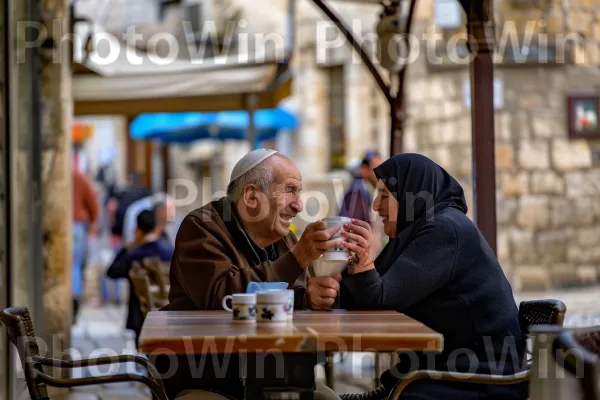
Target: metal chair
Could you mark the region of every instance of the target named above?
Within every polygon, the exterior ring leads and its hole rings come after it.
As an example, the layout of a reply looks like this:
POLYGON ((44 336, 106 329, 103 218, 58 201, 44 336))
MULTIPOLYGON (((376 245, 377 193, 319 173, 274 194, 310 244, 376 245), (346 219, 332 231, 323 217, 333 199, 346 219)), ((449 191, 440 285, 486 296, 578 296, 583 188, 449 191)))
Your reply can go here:
MULTIPOLYGON (((134 293, 138 298, 140 302, 140 308, 145 318, 148 312, 159 309, 168 303, 168 299, 161 297, 159 292, 157 297, 153 292, 148 271, 137 262, 134 262, 129 274, 130 279, 132 281, 134 293)), ((161 290, 159 285, 158 292, 162 291, 161 290)))
POLYGON ((159 290, 155 297, 168 301, 169 285, 169 275, 168 268, 165 268, 162 261, 157 258, 144 258, 141 265, 148 273, 149 278, 152 285, 157 285, 159 290))
POLYGON ((139 382, 147 386, 151 391, 154 399, 161 400, 168 400, 163 384, 157 371, 149 361, 142 357, 134 355, 124 355, 113 357, 104 357, 92 359, 74 360, 66 360, 43 357, 39 354, 39 349, 34 328, 29 311, 27 307, 10 307, 0 312, 0 320, 6 327, 9 340, 16 347, 23 370, 30 397, 34 400, 49 400, 47 386, 63 388, 122 382, 139 382), (137 363, 148 372, 148 376, 133 374, 116 374, 96 377, 74 378, 56 378, 44 372, 43 366, 59 368, 76 368, 130 362, 137 363))
POLYGON ((583 400, 600 400, 600 391, 598 380, 600 369, 600 331, 597 327, 594 331, 563 331, 553 343, 553 354, 557 362, 568 372, 578 380, 582 395, 583 400), (583 375, 579 374, 578 367, 583 366, 583 375))
MULTIPOLYGON (((432 379, 451 382, 508 385, 525 382, 529 379, 530 369, 511 375, 462 374, 461 373, 431 370, 419 370, 406 374, 389 394, 382 385, 368 392, 358 394, 352 393, 340 394, 341 400, 381 400, 385 399, 396 400, 407 386, 415 381, 432 379)), ((563 302, 553 299, 535 300, 521 302, 519 306, 519 322, 522 333, 528 332, 530 326, 541 324, 563 326, 567 308, 563 302)))

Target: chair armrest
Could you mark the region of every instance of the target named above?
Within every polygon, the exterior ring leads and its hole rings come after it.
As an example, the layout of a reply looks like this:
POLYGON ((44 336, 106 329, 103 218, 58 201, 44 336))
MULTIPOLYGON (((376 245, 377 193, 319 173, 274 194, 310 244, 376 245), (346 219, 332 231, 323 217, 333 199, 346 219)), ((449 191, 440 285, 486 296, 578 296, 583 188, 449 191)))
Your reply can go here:
POLYGON ((161 387, 164 392, 165 388, 161 378, 155 367, 146 358, 136 355, 120 355, 113 357, 103 357, 90 359, 72 360, 66 360, 37 356, 33 356, 33 360, 41 365, 62 368, 75 368, 122 363, 132 362, 140 365, 145 368, 156 383, 161 387))
POLYGON ((509 385, 516 384, 528 381, 530 376, 530 370, 523 371, 512 375, 495 375, 479 374, 461 373, 430 370, 418 370, 410 373, 400 380, 389 395, 388 400, 397 400, 404 389, 410 384, 419 380, 426 380, 431 379, 452 382, 504 385, 509 385))
POLYGON ((64 388, 72 387, 93 385, 134 381, 146 385, 151 391, 155 400, 169 400, 165 392, 157 382, 145 376, 133 374, 121 374, 100 376, 96 377, 74 378, 56 378, 36 370, 35 379, 50 386, 64 388))

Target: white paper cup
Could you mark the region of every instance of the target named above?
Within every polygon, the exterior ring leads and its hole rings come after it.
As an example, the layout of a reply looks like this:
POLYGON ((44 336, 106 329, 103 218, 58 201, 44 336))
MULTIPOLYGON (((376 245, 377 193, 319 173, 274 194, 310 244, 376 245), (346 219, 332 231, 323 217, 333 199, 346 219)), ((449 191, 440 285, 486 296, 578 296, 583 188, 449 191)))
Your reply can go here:
MULTIPOLYGON (((324 261, 348 261, 350 257, 350 253, 347 248, 343 247, 341 244, 331 249, 326 251, 323 255, 324 261)), ((343 226, 343 225, 351 222, 351 218, 344 217, 338 216, 333 216, 331 217, 327 217, 322 220, 327 224, 327 228, 330 228, 334 226, 343 226)), ((342 236, 341 234, 342 230, 340 230, 329 239, 334 240, 341 238, 342 236)))
POLYGON ((246 322, 251 323, 256 322, 256 316, 257 296, 253 293, 237 293, 232 295, 228 295, 223 298, 222 303, 223 308, 227 311, 232 312, 233 321, 238 322, 246 322), (232 305, 231 308, 227 306, 227 300, 231 300, 232 305))
POLYGON ((257 322, 265 324, 280 324, 288 321, 288 311, 290 295, 289 295, 288 290, 278 290, 276 291, 266 291, 257 293, 257 307, 256 314, 257 322))

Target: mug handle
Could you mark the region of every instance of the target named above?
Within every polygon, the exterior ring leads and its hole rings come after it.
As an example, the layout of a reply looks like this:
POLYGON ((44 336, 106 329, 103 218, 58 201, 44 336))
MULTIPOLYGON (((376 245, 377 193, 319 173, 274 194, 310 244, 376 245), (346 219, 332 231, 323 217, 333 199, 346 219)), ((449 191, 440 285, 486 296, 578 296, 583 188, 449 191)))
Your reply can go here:
POLYGON ((225 310, 229 312, 233 312, 233 309, 229 308, 227 305, 227 300, 231 299, 232 300, 233 300, 233 296, 232 295, 228 295, 224 297, 222 301, 222 305, 225 310))

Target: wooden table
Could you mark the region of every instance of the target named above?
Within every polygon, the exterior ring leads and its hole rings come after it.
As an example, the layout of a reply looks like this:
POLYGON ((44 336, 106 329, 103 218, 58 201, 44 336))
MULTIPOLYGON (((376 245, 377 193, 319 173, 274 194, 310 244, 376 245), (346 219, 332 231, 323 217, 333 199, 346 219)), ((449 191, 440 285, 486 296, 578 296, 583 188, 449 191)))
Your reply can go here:
POLYGON ((249 325, 233 323, 231 314, 225 311, 153 311, 147 315, 140 337, 140 347, 144 354, 155 354, 166 351, 177 354, 219 354, 236 353, 246 355, 246 400, 262 398, 261 392, 274 388, 281 391, 287 388, 300 393, 302 399, 312 399, 314 379, 314 367, 317 362, 317 354, 325 352, 367 352, 422 351, 440 352, 443 348, 443 336, 406 315, 391 311, 373 311, 363 312, 334 310, 330 311, 298 311, 294 313, 294 320, 280 326, 269 326, 258 323, 249 325), (279 353, 285 356, 284 379, 275 378, 274 369, 281 366, 269 364, 270 357, 264 357, 260 364, 255 356, 267 353, 279 353))

